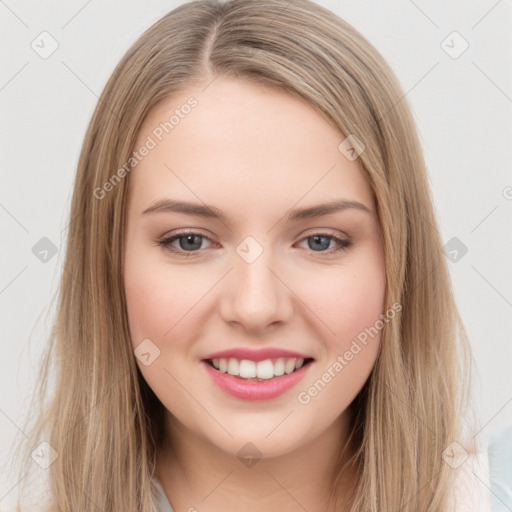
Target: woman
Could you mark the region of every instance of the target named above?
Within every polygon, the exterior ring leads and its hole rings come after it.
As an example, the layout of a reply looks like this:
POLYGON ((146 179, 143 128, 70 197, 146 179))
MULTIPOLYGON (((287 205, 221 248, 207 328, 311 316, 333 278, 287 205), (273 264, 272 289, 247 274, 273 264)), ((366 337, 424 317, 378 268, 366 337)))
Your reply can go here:
POLYGON ((56 386, 52 400, 34 427, 31 439, 49 443, 43 445, 51 491, 50 510, 234 510, 445 511, 452 507, 454 480, 470 449, 463 441, 462 422, 466 402, 469 353, 464 329, 455 305, 432 205, 423 157, 411 114, 397 79, 378 52, 350 25, 311 1, 204 0, 180 5, 148 29, 123 57, 103 91, 85 137, 77 172, 57 319, 46 361, 56 363, 56 386))

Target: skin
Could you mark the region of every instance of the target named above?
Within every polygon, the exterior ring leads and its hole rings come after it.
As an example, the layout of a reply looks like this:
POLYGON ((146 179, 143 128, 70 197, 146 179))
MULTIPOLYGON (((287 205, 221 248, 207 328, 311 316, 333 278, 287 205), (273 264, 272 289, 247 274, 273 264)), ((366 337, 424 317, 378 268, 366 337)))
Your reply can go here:
MULTIPOLYGON (((136 360, 144 378, 166 408, 166 441, 158 455, 156 473, 175 511, 270 511, 325 511, 329 507, 327 485, 349 431, 349 413, 347 409, 367 379, 376 360, 380 332, 306 405, 296 399, 299 392, 307 390, 349 347, 359 333, 376 322, 383 310, 386 281, 382 238, 371 190, 357 161, 349 161, 337 148, 345 137, 307 103, 284 92, 243 81, 219 77, 208 86, 191 85, 181 93, 156 105, 141 127, 136 147, 142 145, 152 131, 193 95, 199 104, 132 170, 127 214, 124 271, 126 297, 133 348, 148 338, 161 352, 148 367, 136 360), (315 360, 304 379, 276 399, 251 402, 231 397, 213 383, 200 360, 209 353, 235 347, 253 348, 274 347, 310 354, 315 360), (230 223, 173 212, 141 213, 156 200, 169 197, 215 206, 232 219, 230 223), (357 201, 367 206, 370 212, 350 208, 319 217, 290 222, 285 219, 290 209, 310 206, 338 199, 357 201), (201 236, 192 254, 177 255, 156 242, 188 227, 201 236), (250 264, 235 251, 248 235, 254 238, 264 251, 250 264), (253 467, 245 467, 236 454, 248 442, 254 443, 262 457, 253 467), (312 237, 316 232, 351 240, 353 246, 337 251, 338 243, 327 237, 316 246, 312 237)), ((342 478, 336 510, 346 510, 345 497, 356 473, 352 471, 342 478)), ((173 248, 187 252, 187 238, 173 241, 173 248)))

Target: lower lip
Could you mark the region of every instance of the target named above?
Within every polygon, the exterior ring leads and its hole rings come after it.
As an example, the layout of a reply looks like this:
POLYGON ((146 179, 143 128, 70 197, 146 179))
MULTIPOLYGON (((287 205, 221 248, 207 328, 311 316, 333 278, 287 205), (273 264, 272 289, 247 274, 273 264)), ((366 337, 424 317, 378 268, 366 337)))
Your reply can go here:
POLYGON ((266 400, 274 398, 280 395, 297 384, 305 375, 312 363, 308 363, 292 373, 259 381, 244 379, 221 372, 215 369, 205 361, 202 362, 213 381, 223 390, 230 395, 245 400, 266 400))

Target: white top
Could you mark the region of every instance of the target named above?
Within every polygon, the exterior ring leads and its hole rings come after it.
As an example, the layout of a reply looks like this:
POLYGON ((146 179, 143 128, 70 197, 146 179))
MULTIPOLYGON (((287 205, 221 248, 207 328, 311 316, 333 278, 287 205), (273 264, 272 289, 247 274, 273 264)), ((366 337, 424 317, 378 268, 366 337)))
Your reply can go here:
MULTIPOLYGON (((453 470, 457 472, 452 504, 449 510, 451 512, 512 512, 512 425, 499 431, 491 437, 487 451, 467 456, 456 451, 449 451, 443 458, 453 466, 453 470), (456 457, 460 458, 452 462, 456 457)), ((153 481, 156 492, 157 507, 154 512, 174 512, 158 479, 154 476, 153 481)))

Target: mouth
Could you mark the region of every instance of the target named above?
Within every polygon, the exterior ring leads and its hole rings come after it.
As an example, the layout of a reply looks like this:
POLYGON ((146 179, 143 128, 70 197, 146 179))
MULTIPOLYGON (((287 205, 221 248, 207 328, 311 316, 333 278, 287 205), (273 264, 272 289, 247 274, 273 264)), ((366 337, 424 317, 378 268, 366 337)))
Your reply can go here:
POLYGON ((220 374, 226 374, 239 379, 241 381, 252 381, 256 382, 274 380, 284 376, 289 375, 311 364, 315 360, 312 358, 278 357, 255 361, 247 359, 227 358, 217 358, 203 359, 203 361, 220 374))

